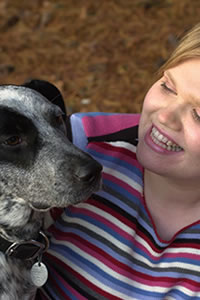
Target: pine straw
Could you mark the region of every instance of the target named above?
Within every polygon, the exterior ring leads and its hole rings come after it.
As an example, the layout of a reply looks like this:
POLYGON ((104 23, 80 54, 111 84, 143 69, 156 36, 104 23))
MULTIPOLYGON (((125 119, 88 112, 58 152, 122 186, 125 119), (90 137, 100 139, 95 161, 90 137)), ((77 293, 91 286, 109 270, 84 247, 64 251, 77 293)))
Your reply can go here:
POLYGON ((37 0, 32 1, 20 0, 1 0, 0 7, 0 34, 1 38, 0 49, 0 84, 10 83, 19 84, 30 78, 39 78, 47 80, 55 84, 63 93, 69 112, 82 111, 133 112, 139 112, 145 93, 154 80, 154 76, 160 65, 166 60, 176 44, 178 38, 188 29, 199 21, 200 9, 199 0, 86 0, 51 0, 47 1, 37 0))

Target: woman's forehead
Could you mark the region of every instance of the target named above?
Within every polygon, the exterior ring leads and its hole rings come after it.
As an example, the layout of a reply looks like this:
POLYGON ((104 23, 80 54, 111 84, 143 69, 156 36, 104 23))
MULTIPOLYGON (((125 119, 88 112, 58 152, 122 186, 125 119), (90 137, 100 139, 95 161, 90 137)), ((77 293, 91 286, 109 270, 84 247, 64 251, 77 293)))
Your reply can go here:
POLYGON ((164 75, 174 86, 177 90, 177 91, 183 95, 190 101, 194 104, 200 104, 200 59, 196 58, 198 59, 190 59, 181 63, 174 67, 166 70, 164 73, 164 75))

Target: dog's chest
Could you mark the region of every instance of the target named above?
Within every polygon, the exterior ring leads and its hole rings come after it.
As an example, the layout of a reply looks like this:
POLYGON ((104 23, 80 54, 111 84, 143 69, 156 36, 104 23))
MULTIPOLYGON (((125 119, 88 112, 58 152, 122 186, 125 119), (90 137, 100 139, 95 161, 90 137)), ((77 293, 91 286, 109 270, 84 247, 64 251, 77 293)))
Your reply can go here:
POLYGON ((7 259, 4 254, 0 253, 0 300, 33 300, 36 292, 36 288, 31 282, 30 274, 30 270, 29 266, 24 263, 24 261, 21 261, 13 259, 7 259))

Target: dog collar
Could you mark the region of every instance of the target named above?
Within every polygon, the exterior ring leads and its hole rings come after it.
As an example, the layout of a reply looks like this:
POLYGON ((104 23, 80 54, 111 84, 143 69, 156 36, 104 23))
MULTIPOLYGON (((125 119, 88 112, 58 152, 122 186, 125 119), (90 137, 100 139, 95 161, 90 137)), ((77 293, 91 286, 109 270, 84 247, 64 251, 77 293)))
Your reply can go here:
POLYGON ((11 242, 0 236, 0 251, 4 252, 7 256, 25 260, 31 260, 42 255, 42 253, 46 251, 48 249, 49 245, 49 241, 46 235, 41 231, 40 230, 39 235, 37 240, 32 239, 27 241, 21 242, 11 242))

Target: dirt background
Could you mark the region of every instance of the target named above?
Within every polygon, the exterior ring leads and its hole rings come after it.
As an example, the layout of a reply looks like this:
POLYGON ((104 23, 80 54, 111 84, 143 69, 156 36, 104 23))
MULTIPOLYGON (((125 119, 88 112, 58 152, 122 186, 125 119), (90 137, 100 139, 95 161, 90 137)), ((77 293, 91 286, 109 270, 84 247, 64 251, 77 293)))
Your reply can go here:
POLYGON ((155 74, 159 67, 167 58, 184 32, 200 21, 200 0, 194 0, 60 0, 56 1, 50 0, 0 0, 0 84, 20 84, 31 78, 38 78, 47 80, 55 84, 62 92, 69 112, 84 111, 129 112, 139 112, 145 93, 152 82, 155 74))

